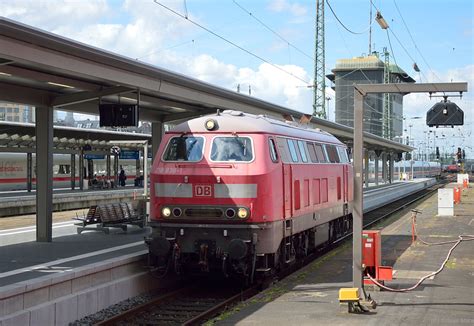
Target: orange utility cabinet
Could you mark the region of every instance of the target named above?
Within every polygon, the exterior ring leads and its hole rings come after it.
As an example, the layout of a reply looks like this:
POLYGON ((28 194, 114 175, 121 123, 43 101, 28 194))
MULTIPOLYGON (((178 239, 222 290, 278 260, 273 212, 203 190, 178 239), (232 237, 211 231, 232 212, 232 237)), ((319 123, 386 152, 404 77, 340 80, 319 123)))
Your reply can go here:
POLYGON ((457 187, 455 187, 453 191, 454 191, 454 204, 459 204, 461 201, 461 188, 457 187))
MULTIPOLYGON (((364 274, 365 275, 369 274, 373 278, 382 283, 385 281, 392 280, 392 267, 385 266, 381 266, 382 261, 381 256, 381 235, 379 230, 364 230, 362 237, 362 262, 365 267, 364 274)), ((364 284, 371 284, 373 283, 368 277, 364 277, 364 284)))

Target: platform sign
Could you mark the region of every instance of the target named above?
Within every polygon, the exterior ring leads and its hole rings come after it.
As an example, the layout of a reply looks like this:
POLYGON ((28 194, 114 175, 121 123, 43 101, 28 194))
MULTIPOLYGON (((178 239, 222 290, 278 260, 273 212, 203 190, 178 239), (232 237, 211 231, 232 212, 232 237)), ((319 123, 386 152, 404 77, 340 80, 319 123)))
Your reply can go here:
POLYGON ((105 158, 105 155, 97 154, 85 154, 84 157, 84 159, 90 160, 103 159, 105 158))
POLYGON ((139 151, 133 150, 122 150, 119 155, 119 158, 122 159, 135 159, 135 160, 139 159, 139 151))
POLYGON ((454 195, 453 190, 452 188, 449 188, 445 189, 438 189, 438 216, 453 216, 454 214, 454 195))

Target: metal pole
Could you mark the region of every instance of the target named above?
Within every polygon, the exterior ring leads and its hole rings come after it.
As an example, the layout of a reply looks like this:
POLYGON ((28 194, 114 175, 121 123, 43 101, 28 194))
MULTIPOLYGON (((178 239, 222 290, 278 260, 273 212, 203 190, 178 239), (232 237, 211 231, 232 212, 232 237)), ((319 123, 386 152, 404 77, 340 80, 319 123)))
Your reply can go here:
POLYGON ((106 179, 108 184, 109 184, 111 173, 111 155, 109 154, 107 154, 106 159, 106 179))
POLYGON ((164 124, 161 122, 152 122, 152 156, 152 161, 154 160, 160 144, 163 136, 163 128, 164 124))
POLYGON ((406 153, 403 153, 403 176, 405 176, 401 179, 404 179, 406 176, 406 153))
POLYGON ((75 188, 75 174, 76 176, 75 169, 75 154, 71 154, 71 165, 70 163, 71 168, 70 173, 71 189, 74 190, 75 188))
POLYGON ((143 161, 144 179, 144 192, 143 194, 145 198, 146 199, 148 195, 148 169, 147 165, 148 149, 148 141, 146 141, 144 145, 144 156, 143 161))
POLYGON ((389 182, 392 183, 393 183, 394 179, 394 155, 395 154, 391 153, 389 159, 389 182))
POLYGON ((53 180, 53 107, 36 107, 36 164, 37 168, 36 175, 36 241, 41 242, 52 242, 52 210, 53 206, 52 202, 53 198, 52 188, 53 180))
POLYGON ((365 188, 368 188, 369 186, 369 152, 370 151, 366 150, 364 152, 364 184, 365 188))
POLYGON ((362 242, 363 208, 363 189, 362 170, 363 148, 363 101, 364 97, 355 87, 354 90, 354 162, 354 196, 353 219, 353 287, 355 288, 362 289, 362 242))
POLYGON ((32 191, 32 153, 27 153, 27 191, 30 192, 32 191))
POLYGON ((79 157, 79 186, 80 190, 83 190, 84 188, 84 154, 82 148, 79 157))
POLYGON ((382 180, 385 185, 387 177, 386 168, 386 154, 384 151, 381 155, 382 165, 382 180))
POLYGON ((114 155, 114 187, 118 187, 118 175, 119 161, 119 157, 118 155, 114 155))
POLYGON ((379 184, 379 158, 377 154, 377 153, 375 154, 374 167, 375 181, 375 185, 378 186, 379 184))

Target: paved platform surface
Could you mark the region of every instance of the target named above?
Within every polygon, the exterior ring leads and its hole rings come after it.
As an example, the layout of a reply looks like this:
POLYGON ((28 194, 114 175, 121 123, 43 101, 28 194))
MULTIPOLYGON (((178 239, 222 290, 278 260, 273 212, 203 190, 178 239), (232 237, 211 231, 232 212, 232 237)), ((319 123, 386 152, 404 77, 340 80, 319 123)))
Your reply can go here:
POLYGON ((131 225, 126 232, 119 229, 111 229, 110 235, 102 232, 88 231, 81 234, 56 237, 51 243, 25 242, 9 245, 0 246, 0 287, 7 285, 50 274, 60 273, 78 267, 102 261, 113 257, 135 253, 144 254, 146 248, 143 239, 150 231, 146 228, 141 228, 131 225))
MULTIPOLYGON (((352 287, 352 240, 348 240, 340 247, 273 286, 220 318, 216 325, 408 325, 474 325, 474 241, 463 242, 456 248, 443 271, 431 279, 427 280, 415 290, 407 293, 396 293, 384 291, 368 291, 378 304, 377 309, 367 314, 349 314, 346 307, 338 303, 338 290, 342 287, 352 287)), ((438 246, 427 246, 420 243, 411 244, 411 235, 410 212, 405 211, 385 223, 382 233, 383 250, 382 257, 384 264, 394 267, 396 279, 386 284, 393 288, 404 288, 415 284, 419 278, 438 269, 446 257, 451 244, 438 246)), ((463 191, 461 204, 455 206, 455 217, 437 216, 437 194, 432 196, 416 207, 424 212, 417 217, 417 226, 420 237, 426 241, 435 242, 456 239, 459 234, 474 234, 474 188, 463 191)))

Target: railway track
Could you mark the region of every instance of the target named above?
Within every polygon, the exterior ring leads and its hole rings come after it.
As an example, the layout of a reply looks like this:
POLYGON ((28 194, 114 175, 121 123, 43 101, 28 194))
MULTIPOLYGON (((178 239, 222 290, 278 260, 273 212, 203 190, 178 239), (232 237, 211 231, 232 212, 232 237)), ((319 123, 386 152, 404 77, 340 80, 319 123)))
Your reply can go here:
MULTIPOLYGON (((149 302, 131 309, 97 324, 102 326, 117 325, 197 325, 211 318, 236 303, 249 298, 260 291, 262 283, 245 289, 230 289, 223 286, 219 288, 217 284, 205 284, 198 286, 189 286, 161 296, 149 302)), ((364 214, 364 229, 371 226, 417 201, 429 195, 449 181, 442 181, 431 187, 408 196, 372 211, 364 214)), ((281 279, 301 268, 335 247, 339 243, 353 234, 349 233, 334 242, 324 250, 312 253, 302 260, 280 271, 275 278, 281 279)))
POLYGON ((156 298, 151 301, 131 309, 113 317, 96 324, 101 326, 122 325, 197 325, 211 318, 229 306, 246 299, 252 296, 258 292, 258 286, 254 286, 243 290, 218 287, 220 285, 215 283, 211 285, 207 284, 185 287, 175 291, 156 298))

